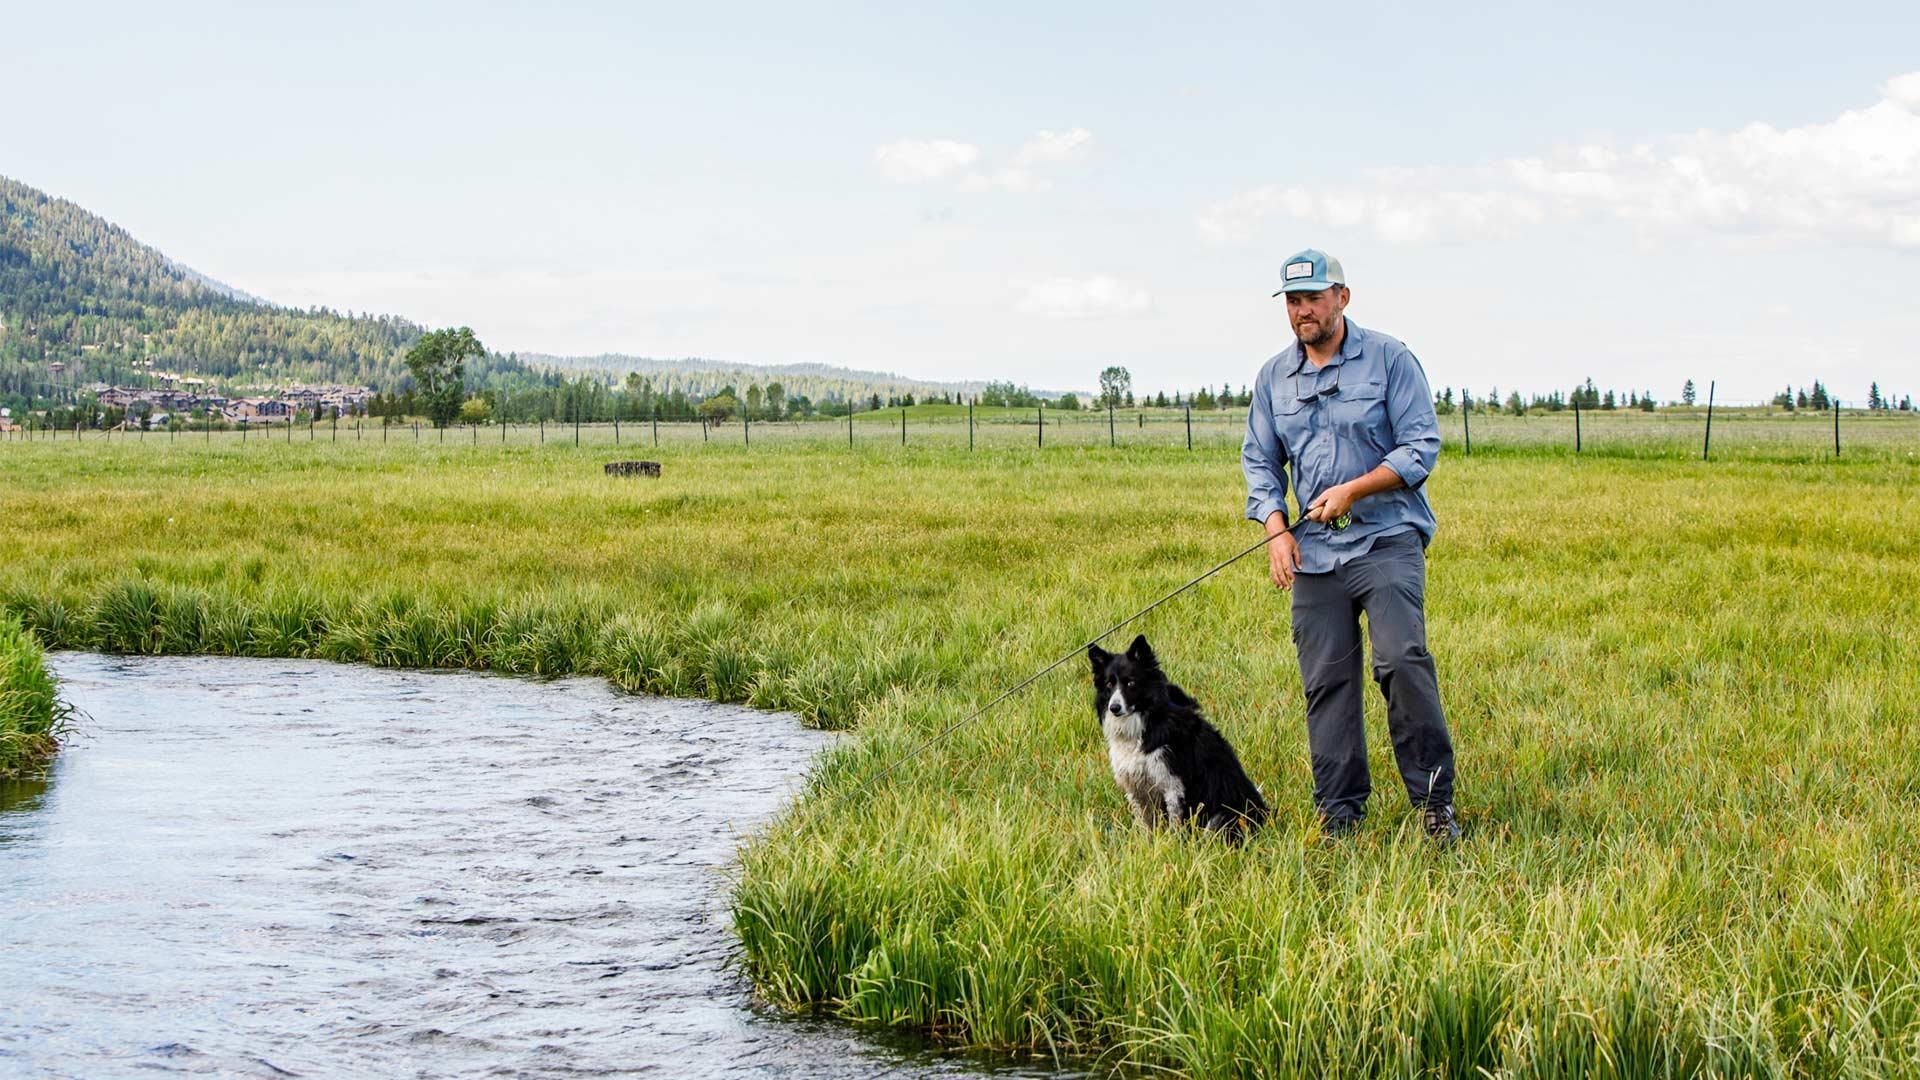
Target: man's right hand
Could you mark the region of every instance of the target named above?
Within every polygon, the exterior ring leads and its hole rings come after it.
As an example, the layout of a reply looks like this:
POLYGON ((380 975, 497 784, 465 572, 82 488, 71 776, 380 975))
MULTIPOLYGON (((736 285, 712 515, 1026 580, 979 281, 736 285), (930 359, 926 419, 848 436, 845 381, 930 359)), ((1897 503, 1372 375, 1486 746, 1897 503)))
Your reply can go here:
POLYGON ((1275 586, 1284 590, 1291 588, 1299 563, 1299 548, 1294 536, 1286 531, 1287 525, 1283 514, 1276 512, 1268 517, 1265 526, 1267 534, 1277 536, 1266 546, 1269 558, 1270 577, 1275 586))

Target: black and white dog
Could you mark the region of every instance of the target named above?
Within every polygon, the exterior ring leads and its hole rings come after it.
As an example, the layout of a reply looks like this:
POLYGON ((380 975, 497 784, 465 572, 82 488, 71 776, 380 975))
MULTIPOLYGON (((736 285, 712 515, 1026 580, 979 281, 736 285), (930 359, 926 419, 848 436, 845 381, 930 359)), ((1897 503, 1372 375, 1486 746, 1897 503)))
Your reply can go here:
POLYGON ((1227 740, 1204 717, 1197 702, 1167 679, 1143 634, 1122 654, 1109 653, 1095 645, 1089 647, 1094 687, 1094 706, 1106 737, 1112 771, 1139 822, 1150 829, 1163 822, 1182 824, 1191 821, 1235 838, 1264 820, 1269 810, 1256 786, 1249 780, 1227 740))

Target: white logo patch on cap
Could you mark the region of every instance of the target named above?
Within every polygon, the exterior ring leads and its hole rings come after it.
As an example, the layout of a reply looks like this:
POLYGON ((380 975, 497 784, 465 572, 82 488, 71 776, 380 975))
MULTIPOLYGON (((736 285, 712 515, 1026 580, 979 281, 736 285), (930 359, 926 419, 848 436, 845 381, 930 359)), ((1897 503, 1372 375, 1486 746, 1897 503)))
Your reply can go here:
POLYGON ((1314 265, 1311 261, 1302 261, 1288 264, 1284 269, 1284 280, 1290 281, 1303 278, 1309 278, 1313 275, 1314 265))

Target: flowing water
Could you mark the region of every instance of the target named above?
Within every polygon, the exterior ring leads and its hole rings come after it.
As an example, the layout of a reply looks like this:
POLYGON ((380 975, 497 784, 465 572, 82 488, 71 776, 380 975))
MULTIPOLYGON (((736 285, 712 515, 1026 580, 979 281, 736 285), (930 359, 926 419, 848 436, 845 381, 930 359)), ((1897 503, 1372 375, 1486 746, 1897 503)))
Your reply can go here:
POLYGON ((459 672, 404 672, 303 661, 119 658, 67 653, 52 658, 65 694, 87 717, 45 782, 0 785, 0 1076, 93 1078, 178 1073, 268 1077, 941 1076, 988 1072, 987 1064, 881 1041, 838 1024, 790 1019, 758 1006, 732 965, 723 874, 740 836, 792 795, 811 756, 831 739, 785 716, 708 703, 621 695, 597 680, 529 681, 459 672))

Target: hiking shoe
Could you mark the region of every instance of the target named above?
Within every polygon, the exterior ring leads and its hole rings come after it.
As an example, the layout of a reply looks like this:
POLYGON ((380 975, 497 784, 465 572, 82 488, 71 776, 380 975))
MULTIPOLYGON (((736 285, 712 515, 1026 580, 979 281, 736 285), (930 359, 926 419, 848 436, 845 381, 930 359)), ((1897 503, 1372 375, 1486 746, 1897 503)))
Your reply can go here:
POLYGON ((1462 831, 1456 820, 1452 804, 1428 805, 1423 811, 1423 828, 1428 837, 1441 846, 1449 846, 1461 837, 1462 831))

